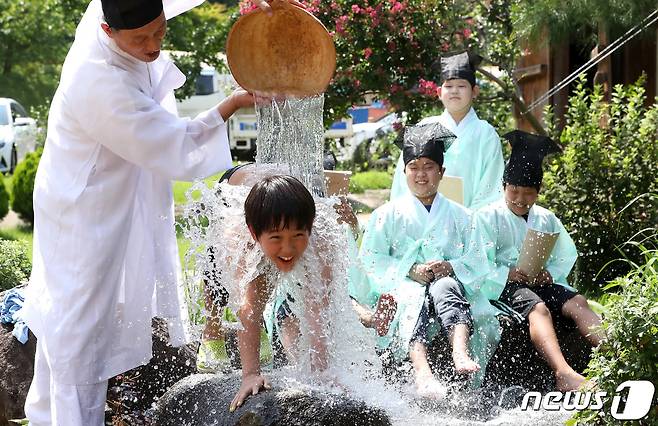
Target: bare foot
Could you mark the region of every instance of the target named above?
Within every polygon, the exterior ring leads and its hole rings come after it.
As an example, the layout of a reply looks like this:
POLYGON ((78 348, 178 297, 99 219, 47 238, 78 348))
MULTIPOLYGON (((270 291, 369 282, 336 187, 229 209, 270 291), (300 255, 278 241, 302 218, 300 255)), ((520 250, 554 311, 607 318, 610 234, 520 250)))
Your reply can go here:
POLYGON ((555 372, 556 386, 559 391, 570 391, 578 389, 582 385, 586 382, 585 378, 572 369, 567 370, 555 372))
POLYGON ((384 336, 388 333, 390 325, 397 311, 397 303, 395 299, 391 294, 385 293, 380 296, 374 313, 373 314, 373 326, 379 336, 384 336))
POLYGON ((472 373, 480 370, 480 366, 465 353, 461 352, 453 352, 452 356, 455 367, 456 373, 472 373))
POLYGON ((423 398, 439 401, 444 399, 447 395, 447 391, 446 387, 438 381, 432 376, 417 376, 415 380, 416 382, 416 392, 418 397, 423 398))

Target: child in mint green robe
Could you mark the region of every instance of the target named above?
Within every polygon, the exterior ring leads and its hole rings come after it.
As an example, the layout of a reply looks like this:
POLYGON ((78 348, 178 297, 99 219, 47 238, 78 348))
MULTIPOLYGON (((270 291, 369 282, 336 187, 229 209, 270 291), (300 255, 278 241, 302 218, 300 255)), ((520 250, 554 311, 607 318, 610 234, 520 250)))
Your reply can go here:
POLYGON ((600 323, 600 319, 589 307, 585 298, 577 293, 568 283, 567 278, 577 258, 577 251, 573 241, 559 219, 550 211, 535 204, 540 190, 542 178, 542 160, 548 153, 557 152, 561 149, 550 139, 515 130, 504 136, 512 145, 512 153, 504 174, 504 199, 483 208, 475 213, 471 247, 480 247, 483 252, 474 250, 470 253, 472 270, 480 272, 488 271, 483 281, 477 281, 479 290, 490 300, 502 303, 523 318, 527 318, 533 343, 555 373, 557 388, 562 391, 577 389, 586 380, 568 365, 561 352, 554 329, 553 320, 571 319, 592 345, 598 345, 602 337, 596 328, 600 323), (560 234, 541 273, 534 280, 516 266, 528 229, 544 232, 560 234))
MULTIPOLYGON (((436 185, 426 194, 421 194, 415 189, 387 203, 374 211, 368 223, 360 249, 360 262, 366 277, 351 293, 362 304, 373 306, 380 295, 388 293, 393 295, 399 307, 387 334, 380 338, 378 344, 381 349, 389 349, 399 362, 410 356, 410 346, 417 336, 429 295, 438 287, 447 286, 462 287, 461 284, 472 283, 476 275, 462 259, 469 241, 471 222, 469 210, 436 193, 439 178, 433 183, 418 170, 423 162, 439 170, 443 157, 427 150, 407 159, 407 174, 415 173, 422 187, 436 185), (426 265, 438 262, 450 265, 451 273, 444 274, 427 270, 426 265), (424 284, 412 276, 423 267, 429 276, 424 284), (432 166, 432 154, 436 160, 432 166)), ((481 381, 486 365, 496 346, 499 338, 499 326, 495 316, 496 311, 484 296, 472 286, 466 286, 464 303, 467 317, 470 309, 472 335, 469 342, 470 354, 477 365, 472 371, 475 385, 481 381)), ((405 156, 410 145, 405 131, 405 156)), ((431 134, 419 139, 426 142, 434 140, 431 134)), ((420 388, 419 377, 416 369, 416 381, 420 388)), ((430 128, 441 124, 415 127, 430 128)), ((428 341, 432 336, 425 336, 428 341)), ((464 322, 470 321, 464 317, 464 322)))
MULTIPOLYGON (((476 60, 463 53, 442 59, 442 83, 440 97, 445 109, 441 115, 429 117, 417 124, 421 125, 439 122, 458 137, 448 148, 445 154, 444 163, 446 170, 446 176, 454 176, 463 178, 463 204, 474 211, 503 197, 500 187, 504 166, 501 144, 495 129, 486 121, 479 119, 471 104, 480 92, 475 80, 476 60)), ((400 155, 392 184, 390 199, 393 200, 403 194, 409 193, 404 174, 404 162, 400 155)))

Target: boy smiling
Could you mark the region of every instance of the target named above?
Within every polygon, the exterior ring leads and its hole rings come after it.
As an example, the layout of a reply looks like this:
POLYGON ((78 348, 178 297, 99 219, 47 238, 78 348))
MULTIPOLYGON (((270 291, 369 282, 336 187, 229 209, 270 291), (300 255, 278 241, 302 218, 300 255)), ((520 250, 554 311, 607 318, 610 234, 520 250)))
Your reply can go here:
POLYGON ((579 387, 586 379, 568 365, 560 349, 555 332, 553 321, 575 325, 583 336, 594 346, 598 345, 603 337, 596 327, 600 325, 600 318, 589 308, 586 298, 576 293, 568 283, 567 278, 577 258, 575 244, 558 218, 550 211, 535 204, 539 194, 543 175, 542 160, 548 154, 560 151, 560 147, 549 138, 535 135, 516 130, 503 136, 512 144, 511 157, 505 169, 503 182, 504 199, 477 212, 474 219, 473 246, 483 248, 487 259, 484 265, 474 268, 483 271, 490 270, 480 288, 490 300, 501 302, 517 312, 528 321, 531 339, 535 347, 554 372, 557 388, 562 391, 572 390, 579 387), (559 234, 556 244, 544 268, 534 281, 516 266, 528 229, 559 234))
POLYGON ((420 397, 441 398, 445 393, 445 387, 433 376, 427 356, 427 347, 433 336, 432 323, 439 323, 451 343, 453 367, 457 373, 473 374, 482 370, 488 359, 488 345, 497 343, 497 325, 490 304, 475 291, 465 291, 463 283, 470 282, 472 273, 462 259, 469 240, 470 226, 470 211, 437 193, 438 186, 443 175, 444 146, 454 140, 454 135, 438 123, 406 128, 403 133, 403 156, 408 193, 375 210, 366 229, 360 251, 360 260, 368 278, 361 283, 373 296, 371 300, 359 302, 372 304, 378 294, 391 293, 398 302, 398 309, 387 335, 378 340, 380 348, 390 350, 398 362, 409 357, 412 362, 417 393, 420 397), (471 317, 471 303, 479 309, 477 318, 471 317))
MULTIPOLYGON (((446 169, 446 175, 463 178, 464 206, 471 209, 478 209, 503 197, 500 187, 504 166, 501 144, 495 129, 487 122, 479 119, 472 106, 473 102, 481 91, 476 82, 475 73, 480 60, 478 56, 464 52, 459 54, 441 58, 441 75, 442 85, 439 90, 439 97, 446 110, 440 115, 428 117, 419 122, 418 125, 439 123, 457 136, 457 140, 452 143, 445 153, 444 165, 446 169)), ((400 155, 392 186, 390 199, 393 200, 409 191, 404 174, 404 162, 400 155)))

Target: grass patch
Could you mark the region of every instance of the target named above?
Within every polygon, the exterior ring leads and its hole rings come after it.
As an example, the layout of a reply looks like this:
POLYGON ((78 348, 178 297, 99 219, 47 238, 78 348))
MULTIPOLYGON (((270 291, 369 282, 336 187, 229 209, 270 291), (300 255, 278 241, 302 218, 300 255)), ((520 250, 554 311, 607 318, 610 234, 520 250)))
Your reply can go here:
POLYGON ((369 189, 390 189, 392 182, 392 176, 388 173, 384 171, 368 171, 366 172, 358 173, 351 176, 349 189, 351 193, 359 194, 369 189))

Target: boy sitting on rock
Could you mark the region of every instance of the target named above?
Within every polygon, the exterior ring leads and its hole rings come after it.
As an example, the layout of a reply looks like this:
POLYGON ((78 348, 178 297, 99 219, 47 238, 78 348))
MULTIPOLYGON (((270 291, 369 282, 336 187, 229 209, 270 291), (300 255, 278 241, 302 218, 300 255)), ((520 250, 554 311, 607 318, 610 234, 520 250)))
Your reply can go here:
POLYGON ((414 368, 416 388, 419 397, 440 398, 445 394, 445 387, 438 382, 431 371, 427 356, 427 346, 431 338, 430 325, 437 321, 448 336, 452 349, 452 358, 456 372, 472 374, 482 370, 491 354, 485 350, 489 343, 497 343, 497 323, 492 314, 483 322, 491 305, 475 291, 466 292, 462 283, 471 281, 472 273, 462 259, 469 241, 471 223, 469 210, 437 193, 439 184, 445 170, 443 166, 444 148, 454 139, 454 135, 438 123, 406 128, 403 134, 403 150, 404 170, 408 187, 407 193, 373 211, 364 235, 360 251, 360 260, 368 278, 361 282, 361 303, 372 306, 380 295, 391 292, 398 304, 397 313, 386 336, 379 340, 380 348, 390 350, 398 362, 410 357, 414 368), (478 324, 469 349, 469 338, 474 328, 470 309, 471 303, 478 308, 478 324), (486 321, 491 321, 487 329, 486 321))
MULTIPOLYGON (((478 211, 474 217, 473 246, 483 248, 487 265, 473 265, 474 270, 489 271, 480 288, 490 300, 502 302, 528 320, 531 340, 540 354, 554 371, 557 388, 562 391, 576 390, 586 379, 566 363, 558 343, 553 322, 568 319, 573 321, 582 335, 595 347, 601 342, 602 334, 596 327, 600 325, 600 319, 589 307, 587 300, 568 285, 567 278, 577 258, 575 244, 558 218, 550 211, 535 204, 539 194, 543 177, 542 160, 548 154, 561 151, 560 147, 548 137, 537 136, 517 130, 504 135, 512 147, 511 157, 505 169, 503 181, 504 199, 490 205, 478 211), (559 234, 549 259, 540 274, 533 280, 516 266, 528 229, 559 234)), ((482 253, 473 253, 479 257, 482 253)))

